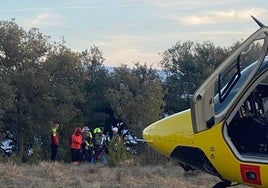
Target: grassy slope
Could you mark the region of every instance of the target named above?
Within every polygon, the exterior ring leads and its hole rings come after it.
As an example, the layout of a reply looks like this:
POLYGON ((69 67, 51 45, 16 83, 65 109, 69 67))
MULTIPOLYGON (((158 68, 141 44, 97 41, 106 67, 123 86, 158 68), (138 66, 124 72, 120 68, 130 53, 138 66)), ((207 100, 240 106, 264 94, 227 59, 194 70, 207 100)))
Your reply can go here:
POLYGON ((205 188, 212 187, 219 179, 204 173, 196 171, 192 172, 184 172, 180 167, 169 165, 171 166, 138 166, 125 164, 120 167, 105 167, 101 164, 92 165, 94 164, 85 163, 79 166, 72 164, 42 162, 37 165, 24 164, 19 166, 17 165, 0 163, 0 187, 24 188, 33 187, 41 188, 42 187, 73 187, 82 188, 86 187, 107 188, 164 188, 173 188, 177 187, 188 188, 196 187, 201 188, 205 188))

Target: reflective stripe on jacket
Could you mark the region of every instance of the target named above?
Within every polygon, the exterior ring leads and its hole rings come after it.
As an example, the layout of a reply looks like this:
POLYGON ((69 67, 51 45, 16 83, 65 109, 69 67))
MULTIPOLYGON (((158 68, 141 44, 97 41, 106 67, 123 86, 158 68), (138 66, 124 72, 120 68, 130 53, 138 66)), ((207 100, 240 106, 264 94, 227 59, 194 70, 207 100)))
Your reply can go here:
POLYGON ((59 136, 56 128, 52 128, 52 131, 50 137, 51 135, 51 143, 57 145, 59 145, 59 136))

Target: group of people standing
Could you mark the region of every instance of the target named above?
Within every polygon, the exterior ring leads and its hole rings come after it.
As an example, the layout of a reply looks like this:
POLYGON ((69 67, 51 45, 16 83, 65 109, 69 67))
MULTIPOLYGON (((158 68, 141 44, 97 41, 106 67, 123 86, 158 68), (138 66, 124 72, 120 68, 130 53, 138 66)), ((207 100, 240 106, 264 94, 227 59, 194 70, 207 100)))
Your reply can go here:
POLYGON ((75 164, 79 164, 81 161, 86 162, 95 163, 97 159, 102 159, 103 162, 106 166, 108 163, 106 157, 106 152, 105 154, 106 147, 105 142, 106 144, 105 136, 102 131, 101 128, 95 128, 93 131, 93 135, 92 133, 86 125, 82 130, 79 126, 72 135, 70 139, 71 154, 72 158, 71 162, 75 164))
MULTIPOLYGON (((98 127, 96 128, 92 131, 86 126, 82 128, 81 127, 77 127, 74 132, 69 139, 69 142, 71 150, 71 162, 74 164, 79 164, 82 162, 87 162, 94 163, 98 160, 102 160, 102 161, 106 166, 108 163, 106 156, 106 153, 108 149, 109 135, 104 134, 102 129, 98 127)), ((59 124, 54 124, 52 127, 50 137, 51 135, 51 160, 54 161, 56 160, 57 151, 59 144, 59 136, 58 134, 59 124)), ((114 136, 118 135, 118 127, 113 127, 112 130, 114 136)))

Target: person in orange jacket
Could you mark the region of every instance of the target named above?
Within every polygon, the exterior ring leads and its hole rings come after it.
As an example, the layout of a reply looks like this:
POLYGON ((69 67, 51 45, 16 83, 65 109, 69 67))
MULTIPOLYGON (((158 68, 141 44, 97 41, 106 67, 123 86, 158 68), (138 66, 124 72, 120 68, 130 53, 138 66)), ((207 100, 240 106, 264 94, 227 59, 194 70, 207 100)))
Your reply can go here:
POLYGON ((59 133, 58 135, 59 124, 53 124, 51 130, 50 137, 51 143, 50 147, 51 145, 51 160, 54 161, 56 160, 57 152, 59 144, 59 133))
POLYGON ((80 152, 82 141, 82 129, 79 127, 77 127, 71 137, 71 158, 72 156, 71 162, 75 164, 80 164, 81 159, 80 158, 80 152))

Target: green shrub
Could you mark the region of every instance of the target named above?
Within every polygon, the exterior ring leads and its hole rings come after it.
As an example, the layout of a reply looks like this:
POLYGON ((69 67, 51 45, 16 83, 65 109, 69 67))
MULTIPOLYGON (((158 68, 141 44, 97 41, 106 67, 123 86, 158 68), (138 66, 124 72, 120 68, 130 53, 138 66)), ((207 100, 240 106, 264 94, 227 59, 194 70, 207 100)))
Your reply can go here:
POLYGON ((127 150, 122 139, 122 138, 117 137, 119 138, 112 138, 110 142, 109 141, 108 150, 109 151, 107 157, 108 160, 108 164, 111 166, 116 166, 122 162, 129 159, 131 155, 127 150))

